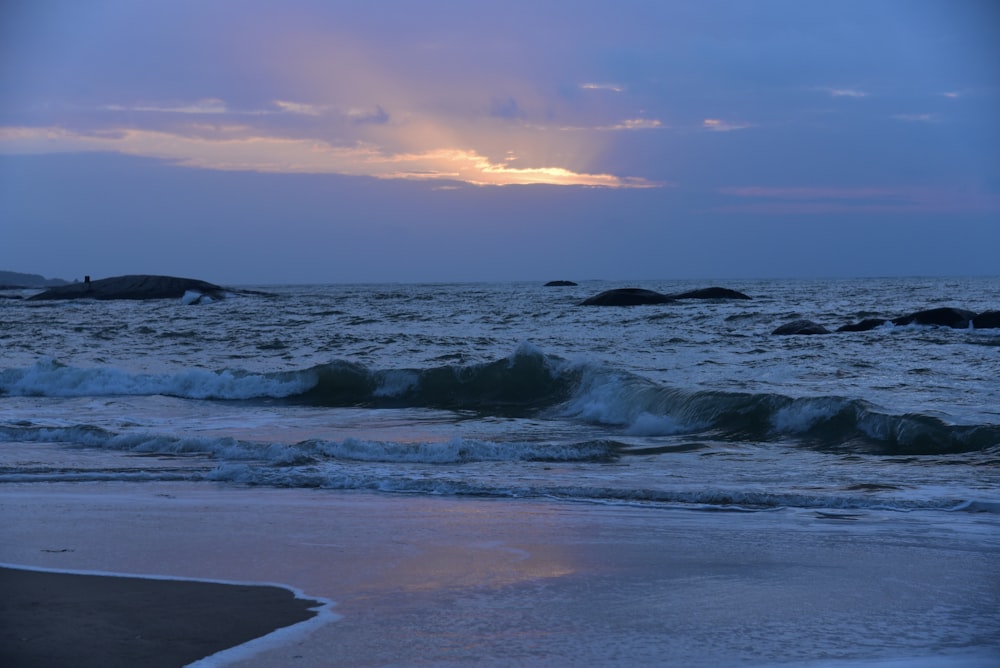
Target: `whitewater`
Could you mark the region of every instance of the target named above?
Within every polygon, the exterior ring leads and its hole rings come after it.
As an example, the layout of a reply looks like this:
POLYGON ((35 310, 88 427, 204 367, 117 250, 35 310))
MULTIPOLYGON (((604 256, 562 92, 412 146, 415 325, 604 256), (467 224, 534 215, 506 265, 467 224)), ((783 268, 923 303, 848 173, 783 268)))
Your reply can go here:
POLYGON ((572 501, 748 511, 787 509, 826 512, 1000 512, 1000 331, 889 324, 870 331, 813 336, 775 336, 771 331, 784 322, 804 317, 835 328, 868 317, 890 318, 921 309, 952 305, 978 312, 997 308, 1000 278, 727 282, 752 300, 694 300, 626 307, 580 305, 583 300, 609 288, 632 286, 672 293, 714 284, 702 281, 585 282, 555 288, 536 283, 423 285, 262 286, 218 300, 32 302, 13 298, 0 300, 2 363, 0 370, 0 482, 75 480, 181 480, 279 487, 303 487, 419 494, 557 498, 572 501))

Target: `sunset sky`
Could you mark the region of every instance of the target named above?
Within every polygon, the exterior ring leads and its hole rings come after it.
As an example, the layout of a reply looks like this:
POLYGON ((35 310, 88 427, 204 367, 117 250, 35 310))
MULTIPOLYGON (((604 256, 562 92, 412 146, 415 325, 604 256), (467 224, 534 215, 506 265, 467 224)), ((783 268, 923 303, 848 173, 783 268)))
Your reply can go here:
POLYGON ((640 279, 999 274, 1000 256, 1000 3, 976 0, 559 1, 86 0, 5 0, 0 6, 0 268, 71 279, 133 273, 174 274, 228 284, 317 282, 640 279))

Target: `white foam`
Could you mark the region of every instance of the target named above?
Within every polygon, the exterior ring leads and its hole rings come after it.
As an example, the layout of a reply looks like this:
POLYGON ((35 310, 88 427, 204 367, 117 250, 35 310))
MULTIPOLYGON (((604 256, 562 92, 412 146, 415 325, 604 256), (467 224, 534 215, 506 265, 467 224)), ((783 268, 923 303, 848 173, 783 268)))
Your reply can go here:
POLYGON ((798 399, 791 404, 775 411, 771 418, 772 427, 780 433, 800 433, 808 431, 819 422, 833 417, 848 404, 847 400, 834 397, 823 397, 812 399, 798 399))
POLYGON ((393 370, 380 373, 380 384, 375 390, 373 394, 378 397, 396 397, 401 396, 416 386, 419 381, 419 375, 415 372, 407 370, 393 370))
POLYGON ((66 397, 128 395, 148 396, 163 395, 199 399, 246 399, 262 397, 279 398, 305 392, 317 383, 316 375, 309 372, 276 375, 260 374, 242 374, 227 370, 216 372, 194 369, 174 374, 133 374, 114 367, 80 368, 62 365, 53 360, 45 360, 25 369, 7 369, 0 372, 0 391, 9 395, 66 397))
POLYGON ((655 415, 647 412, 643 412, 626 428, 625 433, 634 436, 662 436, 682 433, 686 430, 673 419, 667 416, 655 415))
POLYGON ((187 290, 181 298, 181 303, 185 305, 208 303, 213 300, 199 291, 187 290))

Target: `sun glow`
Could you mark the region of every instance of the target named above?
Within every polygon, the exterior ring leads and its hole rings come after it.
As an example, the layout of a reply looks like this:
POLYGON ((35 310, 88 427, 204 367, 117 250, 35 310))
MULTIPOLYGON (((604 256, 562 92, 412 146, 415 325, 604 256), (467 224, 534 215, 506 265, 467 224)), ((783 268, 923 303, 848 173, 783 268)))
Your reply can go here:
POLYGON ((639 178, 621 177, 609 174, 579 172, 558 166, 512 167, 510 153, 502 160, 494 161, 475 150, 451 148, 390 153, 371 143, 359 142, 351 146, 338 146, 322 140, 307 138, 302 139, 250 134, 235 137, 228 134, 209 136, 150 130, 120 129, 81 133, 59 128, 0 127, 0 151, 9 153, 110 152, 161 159, 183 166, 215 170, 284 173, 335 174, 392 179, 459 181, 479 186, 521 185, 538 184, 619 188, 654 187, 659 185, 639 178))

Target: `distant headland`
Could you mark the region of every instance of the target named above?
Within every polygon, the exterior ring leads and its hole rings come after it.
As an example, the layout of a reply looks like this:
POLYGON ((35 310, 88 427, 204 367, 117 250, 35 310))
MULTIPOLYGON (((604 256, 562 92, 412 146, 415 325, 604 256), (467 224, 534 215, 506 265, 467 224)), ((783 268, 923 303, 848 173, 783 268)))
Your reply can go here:
POLYGON ((68 281, 56 278, 47 278, 42 275, 9 271, 0 271, 0 289, 19 289, 42 288, 66 285, 68 281))

